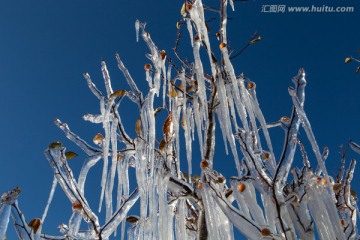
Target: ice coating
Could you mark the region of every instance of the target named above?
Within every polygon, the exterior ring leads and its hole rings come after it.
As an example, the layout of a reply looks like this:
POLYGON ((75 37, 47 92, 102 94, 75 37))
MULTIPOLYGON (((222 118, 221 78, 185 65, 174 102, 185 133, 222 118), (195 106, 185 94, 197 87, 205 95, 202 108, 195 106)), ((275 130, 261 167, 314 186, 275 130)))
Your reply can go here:
MULTIPOLYGON (((65 148, 60 142, 54 142, 44 151, 54 174, 54 178, 47 204, 36 234, 26 221, 17 203, 18 189, 2 194, 0 208, 0 239, 5 238, 10 218, 15 222, 18 235, 24 239, 119 239, 210 239, 235 239, 237 230, 247 239, 345 239, 355 239, 359 237, 357 226, 358 211, 356 194, 351 187, 356 161, 352 159, 346 171, 344 158, 339 175, 336 179, 327 173, 325 163, 328 153, 326 148, 321 154, 305 110, 305 72, 302 68, 293 80, 294 86, 288 88, 293 105, 292 114, 275 122, 267 122, 260 105, 263 96, 256 96, 256 83, 236 72, 231 60, 231 51, 228 46, 227 28, 229 24, 227 10, 231 7, 233 11, 235 0, 221 1, 219 9, 206 6, 199 0, 185 2, 181 11, 182 17, 178 26, 183 34, 189 34, 190 40, 186 43, 192 56, 181 59, 182 54, 175 54, 182 66, 178 66, 170 51, 159 50, 145 29, 145 23, 135 20, 136 42, 140 35, 150 51, 146 55, 148 63, 141 72, 148 82, 143 95, 118 54, 114 55, 128 85, 124 90, 114 91, 106 63, 102 59, 100 66, 106 92, 102 93, 95 85, 88 73, 84 73, 87 85, 99 102, 100 111, 84 115, 83 119, 99 126, 102 138, 90 144, 71 131, 68 125, 56 119, 55 123, 70 141, 74 142, 85 154, 77 161, 84 161, 80 171, 71 168, 66 159, 65 148), (61 187, 72 205, 73 212, 65 226, 62 222, 59 228, 61 236, 50 236, 44 233, 42 228, 57 184, 61 187), (104 218, 100 221, 89 205, 85 189, 92 176, 91 170, 97 163, 102 167, 99 211, 105 211, 104 218), (273 127, 282 127, 284 135, 283 150, 280 156, 275 156, 271 133, 268 129, 273 127), (127 128, 126 115, 120 109, 124 97, 135 103, 132 113, 138 119, 134 128, 127 128), (220 42, 216 42, 208 28, 207 9, 219 13, 218 35, 220 42), (237 169, 236 177, 224 176, 215 169, 220 163, 237 169), (226 154, 231 150, 231 156, 216 157, 218 135, 223 140, 226 154), (316 158, 316 162, 306 153, 304 138, 309 141, 316 158), (302 161, 295 161, 296 151, 301 153, 302 161), (200 165, 201 171, 195 173, 196 166, 200 165), (301 128, 305 131, 305 135, 298 134, 301 128), (214 39, 220 50, 213 47, 214 39), (160 108, 162 113, 156 116, 160 108)), ((348 146, 355 152, 360 153, 360 146, 351 140, 348 146)), ((184 44, 180 35, 175 44, 184 44)))

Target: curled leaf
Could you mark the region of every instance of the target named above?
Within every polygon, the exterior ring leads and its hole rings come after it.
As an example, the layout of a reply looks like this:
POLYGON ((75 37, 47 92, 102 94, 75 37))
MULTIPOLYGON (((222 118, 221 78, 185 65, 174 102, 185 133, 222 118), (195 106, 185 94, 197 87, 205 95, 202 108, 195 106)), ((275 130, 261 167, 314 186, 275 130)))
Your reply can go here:
POLYGON ((101 133, 97 133, 99 134, 95 135, 94 139, 93 137, 93 142, 97 145, 101 145, 104 138, 102 134, 101 133))
POLYGON ((166 135, 170 134, 170 133, 172 129, 172 116, 171 111, 164 123, 163 127, 163 131, 164 135, 166 135))
POLYGON ((155 109, 154 112, 154 118, 157 114, 158 113, 163 109, 163 108, 164 107, 159 107, 155 109))
POLYGON ((67 160, 70 160, 76 157, 77 155, 78 157, 78 154, 74 152, 70 151, 69 151, 65 153, 65 156, 67 160))
POLYGON ((36 219, 32 219, 29 223, 28 226, 34 230, 32 231, 36 234, 41 224, 41 220, 38 218, 34 218, 36 219))

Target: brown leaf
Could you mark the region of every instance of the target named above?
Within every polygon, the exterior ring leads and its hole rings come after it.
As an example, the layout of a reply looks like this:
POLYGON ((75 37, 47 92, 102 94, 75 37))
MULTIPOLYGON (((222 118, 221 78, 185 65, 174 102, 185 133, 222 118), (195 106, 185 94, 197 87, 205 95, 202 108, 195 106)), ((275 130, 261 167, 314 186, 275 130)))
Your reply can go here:
POLYGON ((131 215, 127 217, 126 220, 127 222, 132 223, 137 223, 135 222, 139 221, 140 217, 135 215, 131 215))
POLYGON ((110 95, 109 99, 114 99, 118 97, 122 96, 126 94, 126 91, 124 90, 118 90, 116 91, 110 95))
POLYGON ((171 112, 170 112, 167 118, 164 123, 163 127, 163 131, 164 135, 166 135, 170 134, 170 133, 172 126, 172 116, 171 112))
POLYGON ((163 108, 164 107, 159 107, 155 109, 154 112, 154 118, 157 114, 158 113, 163 109, 163 108))
POLYGON ((104 138, 102 134, 101 133, 97 133, 99 134, 95 135, 94 139, 93 137, 93 142, 98 145, 101 145, 104 138))
POLYGON ((166 144, 166 141, 163 139, 162 139, 159 145, 159 150, 162 152, 160 153, 164 153, 166 144))
POLYGON ((32 219, 29 223, 28 226, 32 228, 34 233, 36 234, 41 224, 41 220, 38 218, 34 218, 36 219, 32 219))
POLYGON ((78 154, 74 152, 70 151, 69 151, 65 153, 65 156, 67 160, 70 160, 76 157, 77 155, 78 157, 78 154))
POLYGON ((139 135, 141 134, 141 119, 138 119, 136 122, 135 126, 135 130, 138 136, 139 135))
POLYGON ((58 142, 54 142, 49 145, 49 149, 53 149, 57 147, 62 147, 62 143, 57 141, 58 142))

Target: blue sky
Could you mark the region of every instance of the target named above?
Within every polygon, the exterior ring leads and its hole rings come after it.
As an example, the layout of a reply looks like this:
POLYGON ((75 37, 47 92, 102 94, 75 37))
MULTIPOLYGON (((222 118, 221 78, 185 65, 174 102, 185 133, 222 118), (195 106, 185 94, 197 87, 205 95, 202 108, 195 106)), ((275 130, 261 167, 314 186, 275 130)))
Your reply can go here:
MULTIPOLYGON (((137 18, 148 23, 147 28, 159 48, 171 53, 176 37, 176 23, 180 18, 181 1, 134 1, 112 0, 100 1, 40 0, 36 1, 16 0, 3 0, 0 5, 0 105, 2 114, 0 119, 1 141, 0 193, 20 185, 22 192, 18 200, 27 220, 41 216, 47 200, 52 180, 52 171, 43 153, 48 144, 59 139, 71 150, 81 152, 66 139, 53 123, 53 118, 59 118, 85 139, 89 140, 101 130, 101 126, 93 126, 80 118, 87 113, 97 113, 99 108, 97 100, 90 92, 81 73, 88 71, 96 85, 103 89, 100 68, 101 57, 106 60, 115 88, 128 88, 117 67, 114 53, 118 52, 141 89, 147 90, 143 66, 147 61, 144 55, 147 51, 144 43, 135 41, 134 23, 137 18)), ((291 78, 296 75, 300 67, 305 67, 308 82, 305 108, 320 147, 328 146, 331 152, 327 162, 330 174, 337 174, 340 146, 350 139, 360 142, 360 128, 358 122, 360 115, 359 101, 360 75, 355 74, 356 64, 344 64, 344 58, 351 55, 359 58, 360 38, 359 27, 360 1, 350 0, 314 1, 302 0, 284 1, 276 0, 266 1, 262 0, 235 3, 236 12, 229 12, 229 39, 233 48, 241 49, 256 30, 262 37, 262 41, 251 46, 233 62, 237 73, 244 72, 247 77, 256 82, 259 101, 266 119, 271 122, 291 113, 291 100, 287 92, 287 86, 291 84, 291 78), (294 6, 352 6, 355 10, 351 13, 261 13, 264 4, 294 6)), ((48 233, 56 233, 56 226, 67 220, 71 212, 70 204, 58 187, 45 227, 48 233)), ((274 144, 279 152, 282 146, 281 132, 274 131, 274 144)), ((219 168, 227 178, 233 173, 232 168, 219 162, 219 168)), ((82 164, 81 159, 76 159, 71 163, 77 174, 82 164)), ((137 113, 127 106, 130 121, 137 118, 137 113)), ((188 36, 185 32, 181 45, 189 45, 188 36)), ((213 21, 210 26, 214 35, 218 25, 213 21)), ((94 187, 100 185, 95 172, 94 187)), ((15 239, 12 228, 8 239, 15 239)), ((218 151, 216 156, 222 157, 224 152, 218 151)), ((352 157, 359 159, 357 155, 349 155, 348 160, 352 157)), ((306 136, 302 133, 301 138, 306 142, 306 136)), ((357 174, 353 182, 360 181, 357 174)), ((360 186, 353 185, 360 193, 360 186)), ((223 145, 220 138, 217 145, 223 145)))

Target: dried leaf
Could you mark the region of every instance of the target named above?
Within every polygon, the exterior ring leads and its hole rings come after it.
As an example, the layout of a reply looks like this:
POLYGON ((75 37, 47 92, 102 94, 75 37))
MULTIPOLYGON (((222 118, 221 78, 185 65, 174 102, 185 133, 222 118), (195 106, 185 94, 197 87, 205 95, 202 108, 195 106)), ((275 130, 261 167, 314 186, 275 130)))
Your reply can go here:
POLYGON ((356 70, 356 74, 360 72, 360 66, 358 66, 356 70))
POLYGON ((163 127, 163 131, 164 135, 168 135, 170 133, 172 126, 172 116, 171 112, 170 112, 167 118, 164 123, 163 127))
POLYGON ((49 145, 49 149, 53 149, 57 147, 61 147, 60 148, 62 147, 62 143, 57 141, 58 142, 54 142, 49 145))
POLYGON ((195 89, 196 88, 192 85, 193 86, 189 86, 186 88, 186 92, 189 93, 194 91, 195 89))
POLYGON ((259 36, 249 41, 249 45, 253 44, 261 40, 261 36, 259 36))
POLYGON ((65 153, 65 156, 67 160, 70 160, 76 157, 77 155, 78 157, 78 154, 74 152, 70 151, 69 151, 65 153))
POLYGON ((127 222, 131 223, 135 223, 139 221, 140 217, 135 215, 131 215, 127 217, 126 220, 127 222))
POLYGON ((180 11, 181 15, 187 14, 186 13, 186 6, 185 2, 182 6, 181 10, 180 11))
POLYGON ((166 144, 166 141, 163 139, 162 139, 159 145, 159 150, 162 152, 160 153, 164 153, 166 144))
POLYGON ((141 134, 141 119, 138 119, 136 122, 135 126, 135 130, 138 136, 139 135, 141 134))
POLYGON ((34 218, 36 219, 32 219, 29 223, 28 226, 34 230, 32 231, 36 234, 41 224, 41 220, 38 218, 34 218))
POLYGON ((350 62, 351 62, 351 58, 347 57, 346 59, 345 57, 345 62, 346 64, 350 62))
POLYGON ((82 206, 80 202, 74 202, 72 205, 72 209, 75 210, 82 210, 83 207, 82 206))
POLYGON ((154 118, 157 114, 158 113, 163 109, 163 108, 164 107, 159 107, 155 109, 154 112, 154 118))
POLYGON ((118 97, 122 96, 126 94, 126 91, 124 90, 118 90, 116 91, 110 95, 109 99, 114 99, 118 97))

